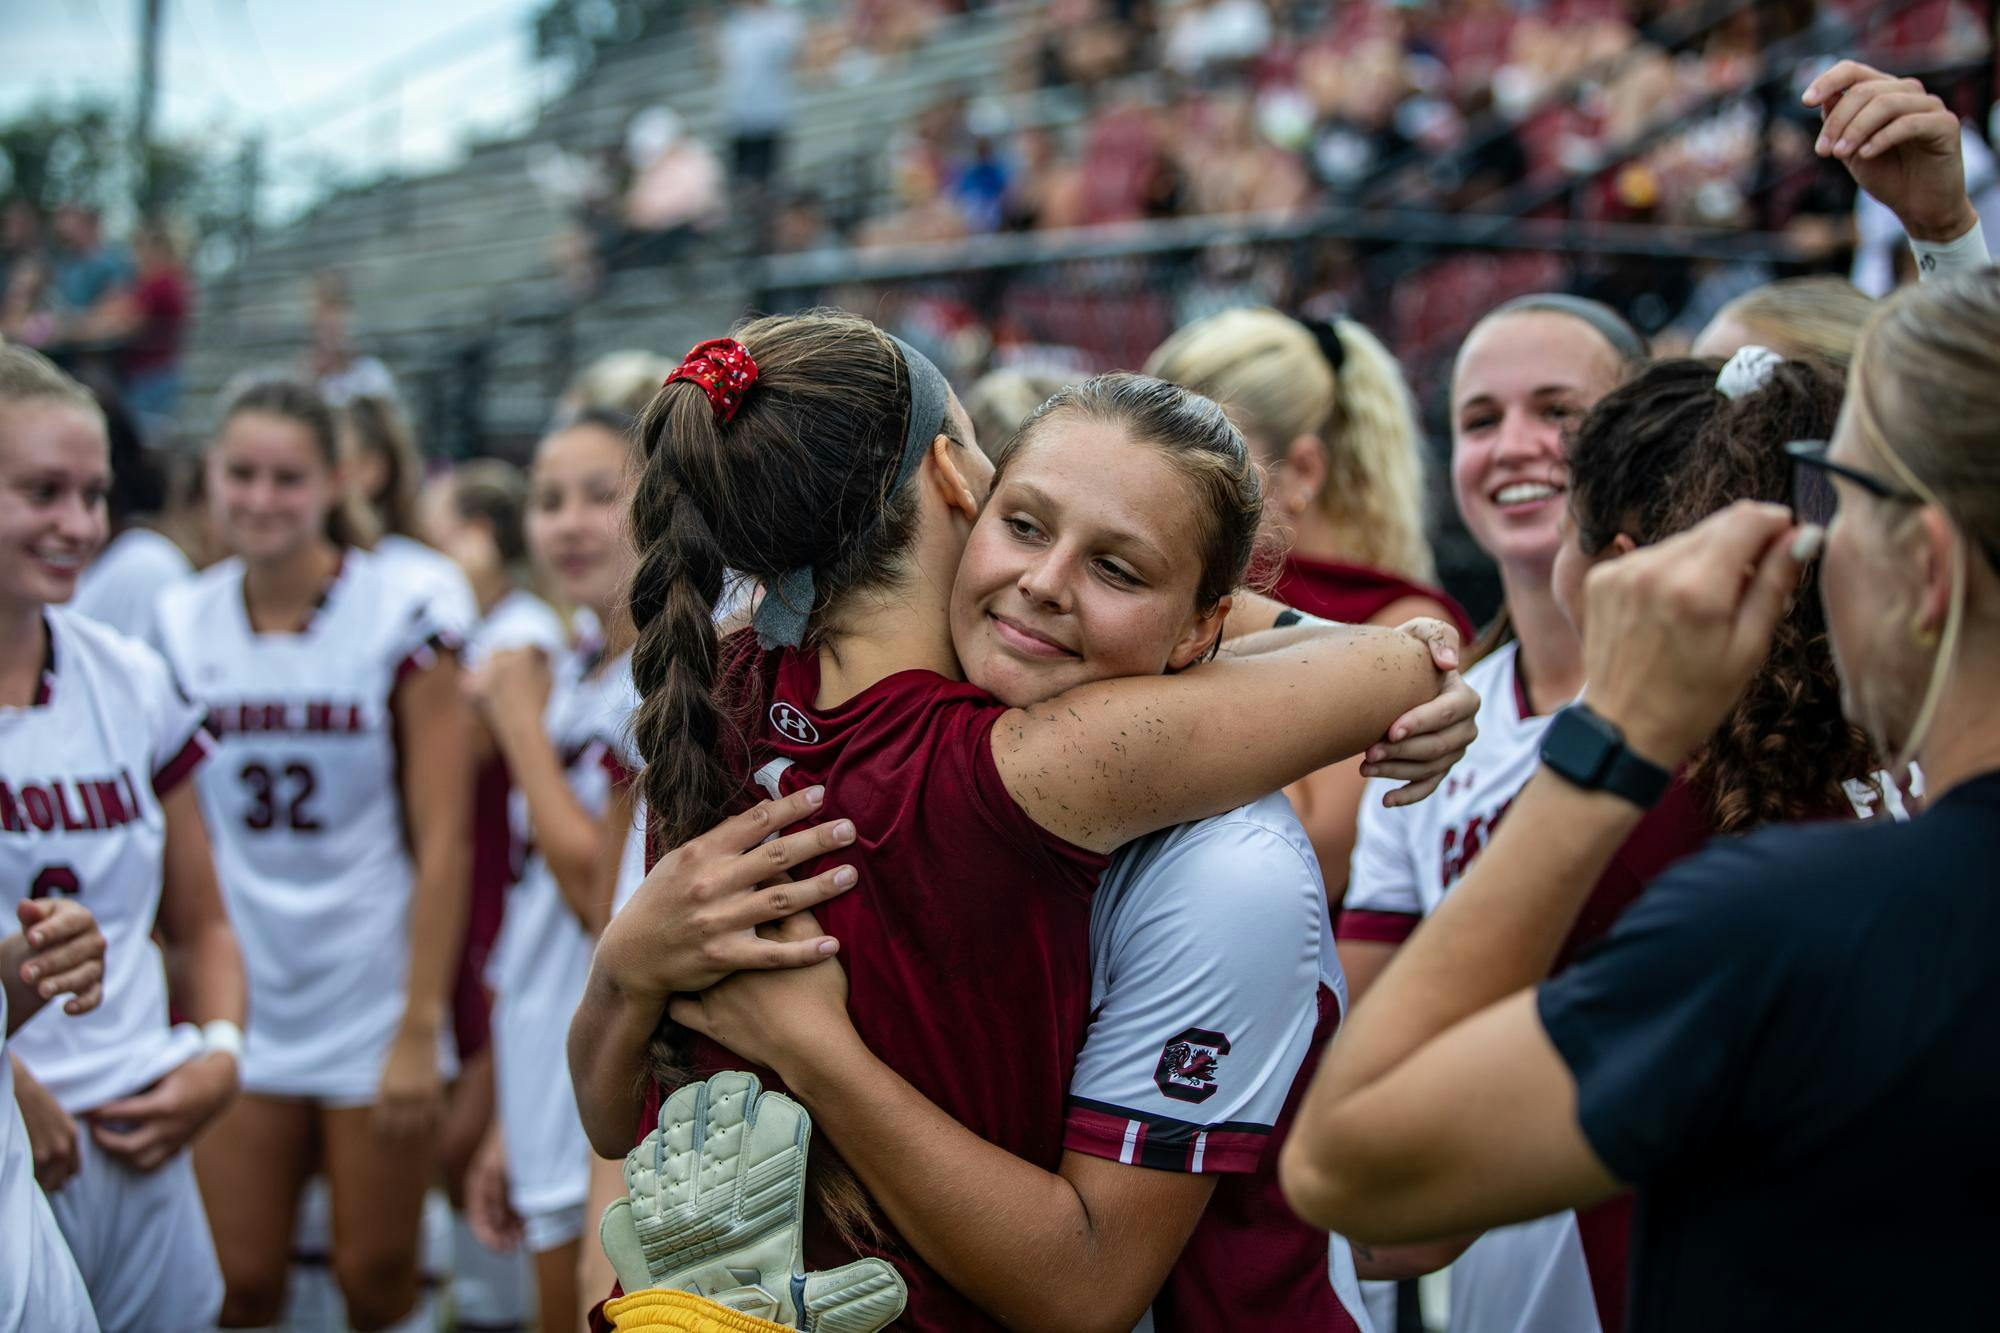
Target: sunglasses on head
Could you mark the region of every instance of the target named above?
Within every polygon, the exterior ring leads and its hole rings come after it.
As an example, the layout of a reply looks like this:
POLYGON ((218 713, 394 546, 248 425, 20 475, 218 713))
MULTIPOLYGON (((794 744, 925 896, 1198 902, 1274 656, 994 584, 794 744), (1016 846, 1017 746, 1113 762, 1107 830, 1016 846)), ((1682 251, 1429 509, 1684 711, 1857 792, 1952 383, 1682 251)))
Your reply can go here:
MULTIPOLYGON (((1791 505, 1795 521, 1825 526, 1833 520, 1839 506, 1833 479, 1839 477, 1879 500, 1923 506, 1927 501, 1914 493, 1868 472, 1828 459, 1829 442, 1821 440, 1802 440, 1790 442, 1783 448, 1792 461, 1791 505)), ((2000 548, 1982 538, 1976 543, 1995 568, 2000 570, 2000 548)))

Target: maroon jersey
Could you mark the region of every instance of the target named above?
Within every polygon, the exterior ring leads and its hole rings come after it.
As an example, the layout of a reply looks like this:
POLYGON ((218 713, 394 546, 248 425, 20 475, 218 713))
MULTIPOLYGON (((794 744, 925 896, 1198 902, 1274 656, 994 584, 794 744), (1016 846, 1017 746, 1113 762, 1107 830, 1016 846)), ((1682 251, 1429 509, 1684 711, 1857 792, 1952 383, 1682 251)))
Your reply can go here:
POLYGON ((507 892, 519 877, 524 856, 510 817, 511 778, 504 760, 495 754, 481 763, 475 782, 467 916, 452 1001, 454 1036, 461 1063, 485 1048, 490 1038, 491 1000, 484 981, 487 962, 499 933, 507 892))
MULTIPOLYGON (((899 671, 835 708, 816 708, 820 676, 817 653, 785 650, 763 661, 770 684, 753 739, 759 784, 786 793, 823 783, 828 794, 818 819, 852 819, 857 841, 829 860, 857 866, 858 886, 815 909, 826 931, 840 940, 854 1024, 870 1048, 932 1102, 981 1137, 1050 1172, 1061 1162, 1066 1086, 1088 1022, 1091 974, 1088 940, 1091 894, 1109 858, 1070 844, 1036 825, 1006 791, 992 754, 990 732, 1006 709, 981 690, 927 671, 899 671)), ((893 1236, 879 1253, 899 1267, 909 1285, 909 1306, 898 1327, 941 1332, 998 1328, 893 1236)), ((818 1221, 808 1197, 807 1262, 814 1270, 838 1266, 859 1257, 818 1221)), ((695 1063, 701 1076, 748 1063, 710 1042, 697 1042, 695 1063)), ((827 864, 816 860, 796 869, 802 879, 827 864)))
POLYGON ((1293 553, 1284 559, 1270 594, 1285 605, 1321 618, 1351 624, 1365 623, 1397 601, 1418 596, 1439 603, 1466 643, 1475 633, 1464 610, 1443 590, 1415 583, 1396 574, 1360 565, 1318 559, 1293 553))

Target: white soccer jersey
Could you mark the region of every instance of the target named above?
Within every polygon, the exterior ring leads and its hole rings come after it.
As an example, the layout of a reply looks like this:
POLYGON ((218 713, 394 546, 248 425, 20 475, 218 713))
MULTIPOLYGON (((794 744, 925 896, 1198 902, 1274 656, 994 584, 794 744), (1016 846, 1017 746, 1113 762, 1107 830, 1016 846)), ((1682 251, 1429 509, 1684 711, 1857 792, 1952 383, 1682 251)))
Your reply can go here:
MULTIPOLYGON (((565 1050, 568 1021, 583 996, 595 940, 569 905, 542 855, 534 850, 510 896, 486 976, 496 995, 493 1023, 498 1106, 508 1161, 510 1194, 515 1210, 552 1244, 570 1238, 535 1222, 579 1208, 587 1196, 590 1153, 571 1086, 565 1050)), ((588 646, 559 660, 544 719, 573 794, 584 809, 599 817, 610 807, 614 786, 625 781, 632 763, 626 741, 627 726, 636 702, 628 654, 592 673, 598 654, 588 646)), ((523 824, 528 825, 525 802, 517 791, 514 799, 523 824)), ((532 826, 522 830, 532 847, 532 826)))
POLYGON ((7 1001, 4 988, 0 988, 0 1333, 97 1333, 98 1325, 86 1290, 45 1196, 34 1178, 33 1156, 23 1116, 16 1102, 6 1029, 7 1001))
POLYGON ((1072 1076, 1065 1147, 1130 1163, 1192 1171, 1242 1172, 1253 1169, 1312 1041, 1322 986, 1344 999, 1317 857, 1283 794, 1275 793, 1226 814, 1164 830, 1130 844, 1114 857, 1093 898, 1090 940, 1093 960, 1092 1019, 1072 1076))
POLYGON ((627 834, 613 896, 613 915, 623 909, 635 894, 646 876, 646 832, 648 825, 647 807, 643 797, 634 792, 632 827, 627 834))
POLYGON ((165 827, 160 797, 190 776, 210 748, 200 709, 181 696, 158 653, 139 642, 62 606, 45 611, 49 651, 36 704, 25 709, 0 709, 0 905, 10 922, 21 898, 71 894, 91 909, 106 939, 103 1002, 89 1014, 74 1017, 51 1004, 17 1032, 12 1050, 73 1115, 141 1090, 200 1051, 202 1042, 192 1029, 170 1030, 163 963, 152 936, 161 894, 165 827))
POLYGON ((117 535, 81 574, 68 608, 144 641, 153 637, 158 599, 165 589, 192 576, 193 567, 179 546, 162 534, 135 526, 117 535))
POLYGON ((169 593, 162 605, 160 637, 181 687, 206 708, 219 750, 201 774, 201 795, 227 905, 244 955, 250 990, 243 1086, 250 1091, 360 1104, 373 1100, 388 1049, 405 1009, 414 866, 406 840, 392 696, 404 673, 427 666, 450 641, 427 590, 395 575, 373 553, 349 549, 312 620, 298 633, 259 634, 249 625, 240 561, 228 560, 169 593))
POLYGON ((1491 836, 1493 828, 1537 768, 1541 742, 1552 716, 1531 714, 1516 671, 1518 644, 1508 643, 1467 671, 1466 682, 1481 695, 1477 738, 1440 787, 1423 802, 1390 810, 1382 805, 1383 796, 1399 784, 1378 778, 1368 782, 1360 804, 1350 874, 1339 925, 1340 937, 1400 944, 1422 918, 1434 911, 1491 836))
POLYGON ((469 640, 480 620, 476 596, 462 570, 451 558, 418 540, 391 532, 376 540, 372 553, 396 581, 408 580, 420 591, 427 594, 439 626, 462 643, 469 640))
POLYGON ((1347 1327, 1340 1313, 1367 1327, 1345 1242, 1300 1224, 1278 1197, 1274 1153, 1288 1122, 1286 1107, 1317 1044, 1330 1037, 1346 1004, 1317 856, 1285 797, 1277 792, 1226 814, 1154 833, 1115 855, 1093 899, 1090 939, 1093 960, 1092 1019, 1071 1079, 1064 1148, 1137 1166, 1225 1174, 1141 1328, 1192 1329, 1234 1317, 1256 1327, 1347 1327))
POLYGON ((540 649, 554 663, 560 660, 568 649, 569 637, 560 617, 544 600, 525 590, 516 589, 509 592, 478 620, 466 640, 464 658, 468 668, 476 668, 496 651, 528 647, 540 649))
MULTIPOLYGON (((1492 835, 1495 825, 1538 767, 1542 738, 1553 715, 1532 715, 1517 670, 1518 644, 1508 643, 1466 672, 1467 683, 1481 695, 1478 738, 1435 794, 1414 806, 1384 809, 1381 797, 1398 784, 1380 779, 1368 782, 1360 806, 1349 884, 1338 927, 1340 939, 1400 944, 1444 899, 1492 835)), ((1566 1212, 1547 1219, 1489 1230, 1473 1244, 1451 1269, 1451 1333, 1601 1333, 1575 1213, 1566 1212)))

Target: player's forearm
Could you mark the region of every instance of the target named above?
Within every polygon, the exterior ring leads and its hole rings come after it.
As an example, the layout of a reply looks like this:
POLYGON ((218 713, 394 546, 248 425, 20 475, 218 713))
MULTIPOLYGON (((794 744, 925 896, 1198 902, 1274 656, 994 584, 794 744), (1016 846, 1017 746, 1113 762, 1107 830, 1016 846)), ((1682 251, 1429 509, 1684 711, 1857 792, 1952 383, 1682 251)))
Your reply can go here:
POLYGON ((198 922, 184 936, 166 940, 163 946, 170 990, 179 1008, 196 1024, 225 1020, 242 1027, 247 1021, 247 979, 235 935, 226 918, 216 917, 198 922))
POLYGON ((648 1049, 665 1007, 664 997, 637 996, 621 987, 599 950, 569 1030, 567 1050, 570 1073, 582 1123, 594 1150, 603 1158, 620 1159, 636 1141, 642 1107, 648 1049))
POLYGON ((882 1062, 856 1037, 780 1071, 792 1092, 807 1106, 821 1132, 838 1148, 898 1231, 931 1266, 984 1311, 1012 1329, 1130 1329, 1142 1314, 1152 1289, 1134 1292, 1120 1257, 1101 1246, 1089 1212, 1073 1186, 1060 1175, 1040 1169, 968 1131, 882 1062))
POLYGON ((431 1036, 441 1029, 459 957, 467 909, 469 866, 463 838, 448 847, 440 836, 419 847, 416 882, 410 914, 410 947, 403 1031, 408 1035, 431 1036))
POLYGON ((571 790, 552 742, 537 720, 531 726, 528 722, 504 724, 496 732, 513 783, 526 804, 536 850, 542 855, 568 905, 587 926, 601 923, 603 905, 596 902, 598 853, 603 833, 603 821, 589 813, 571 790))
POLYGON ((1288 609, 1283 603, 1262 594, 1241 590, 1232 595, 1231 608, 1224 624, 1222 637, 1225 642, 1272 629, 1278 616, 1288 609))
MULTIPOLYGON (((1525 787, 1483 853, 1443 903, 1401 947, 1345 1023, 1315 1079, 1300 1117, 1307 1124, 1394 1068, 1431 1039, 1487 1006, 1545 979, 1574 920, 1613 855, 1644 814, 1637 805, 1606 793, 1581 791, 1549 773, 1538 773, 1525 787)), ((1314 1135, 1311 1141, 1337 1152, 1327 1139, 1314 1135)))
POLYGON ((993 732, 994 755, 1011 794, 1036 822, 1080 845, 1107 852, 1159 828, 1220 813, 1366 750, 1404 713, 1439 696, 1441 678, 1423 641, 1402 632, 1365 626, 1314 626, 1267 631, 1234 645, 1243 651, 1177 675, 1098 681, 1004 718, 993 732), (1189 754, 1202 754, 1204 763, 1189 765, 1189 754))

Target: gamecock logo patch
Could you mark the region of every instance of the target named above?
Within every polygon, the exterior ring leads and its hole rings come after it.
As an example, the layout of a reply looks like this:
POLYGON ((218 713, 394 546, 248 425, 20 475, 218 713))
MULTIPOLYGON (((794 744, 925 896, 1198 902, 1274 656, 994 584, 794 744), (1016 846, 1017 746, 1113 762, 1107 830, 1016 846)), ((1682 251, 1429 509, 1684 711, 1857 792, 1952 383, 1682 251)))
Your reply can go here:
POLYGON ((1198 1104, 1210 1097, 1218 1090, 1217 1074, 1220 1061, 1230 1052, 1230 1041, 1224 1033, 1191 1027, 1171 1039, 1165 1046, 1154 1075, 1155 1084, 1166 1097, 1198 1104))

